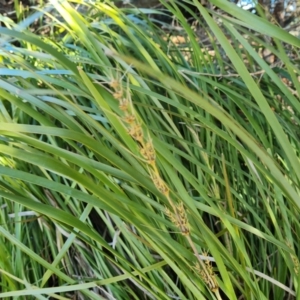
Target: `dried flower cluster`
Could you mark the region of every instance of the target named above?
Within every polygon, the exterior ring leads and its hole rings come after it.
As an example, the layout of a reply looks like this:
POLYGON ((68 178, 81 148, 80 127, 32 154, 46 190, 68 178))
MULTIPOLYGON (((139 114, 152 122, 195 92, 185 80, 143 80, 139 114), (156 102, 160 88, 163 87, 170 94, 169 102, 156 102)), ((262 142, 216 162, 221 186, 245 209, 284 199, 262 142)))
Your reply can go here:
MULTIPOLYGON (((298 257, 296 255, 290 254, 292 262, 293 262, 294 267, 294 271, 297 276, 299 273, 300 263, 298 257)), ((292 245, 290 244, 292 243, 287 242, 287 246, 291 249, 293 249, 292 245)))
MULTIPOLYGON (((198 261, 196 264, 194 268, 197 274, 199 274, 203 281, 204 281, 211 291, 216 293, 218 290, 218 284, 216 278, 216 276, 213 270, 212 264, 211 264, 210 260, 206 259, 204 263, 202 261, 201 265, 198 261)), ((203 253, 203 256, 207 256, 207 253, 203 253)))
POLYGON ((299 260, 295 255, 291 255, 292 260, 294 265, 294 270, 297 276, 299 273, 299 269, 300 265, 299 260))
POLYGON ((190 231, 187 216, 182 202, 177 205, 176 206, 176 211, 174 214, 168 209, 166 209, 166 213, 167 215, 175 226, 179 228, 181 233, 186 236, 189 235, 190 235, 190 231))

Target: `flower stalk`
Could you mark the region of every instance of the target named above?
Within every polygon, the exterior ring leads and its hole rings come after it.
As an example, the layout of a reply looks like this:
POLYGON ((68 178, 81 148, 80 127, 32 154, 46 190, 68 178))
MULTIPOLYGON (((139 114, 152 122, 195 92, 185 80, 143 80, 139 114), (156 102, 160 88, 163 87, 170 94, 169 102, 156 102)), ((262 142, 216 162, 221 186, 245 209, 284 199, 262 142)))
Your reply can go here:
POLYGON ((145 134, 144 130, 138 121, 131 100, 129 91, 124 92, 121 83, 117 80, 113 79, 110 84, 111 92, 115 100, 119 101, 119 107, 123 115, 121 116, 128 133, 137 143, 139 147, 139 152, 146 163, 149 171, 149 174, 157 190, 165 196, 171 208, 172 209, 166 208, 165 212, 173 224, 178 228, 180 233, 186 238, 195 255, 197 258, 197 262, 194 268, 196 272, 211 291, 214 292, 218 300, 220 300, 219 287, 216 278, 216 276, 210 263, 204 263, 201 259, 194 243, 192 239, 186 209, 183 202, 177 203, 171 198, 169 188, 160 175, 156 162, 156 155, 154 146, 149 134, 145 134))

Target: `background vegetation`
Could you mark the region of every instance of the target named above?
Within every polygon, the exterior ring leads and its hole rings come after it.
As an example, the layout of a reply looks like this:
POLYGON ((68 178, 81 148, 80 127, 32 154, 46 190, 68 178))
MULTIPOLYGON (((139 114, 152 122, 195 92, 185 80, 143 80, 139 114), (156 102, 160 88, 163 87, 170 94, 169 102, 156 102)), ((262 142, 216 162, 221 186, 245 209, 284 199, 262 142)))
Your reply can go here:
POLYGON ((26 16, 18 14, 15 20, 3 16, 0 31, 1 52, 0 105, 0 298, 15 299, 299 299, 299 220, 300 202, 299 121, 300 103, 299 39, 282 29, 264 15, 254 15, 226 1, 212 0, 214 10, 203 6, 196 0, 186 9, 197 23, 190 24, 182 13, 185 2, 160 1, 175 18, 174 23, 166 23, 152 11, 132 8, 117 9, 112 2, 96 1, 83 3, 52 0, 26 16))

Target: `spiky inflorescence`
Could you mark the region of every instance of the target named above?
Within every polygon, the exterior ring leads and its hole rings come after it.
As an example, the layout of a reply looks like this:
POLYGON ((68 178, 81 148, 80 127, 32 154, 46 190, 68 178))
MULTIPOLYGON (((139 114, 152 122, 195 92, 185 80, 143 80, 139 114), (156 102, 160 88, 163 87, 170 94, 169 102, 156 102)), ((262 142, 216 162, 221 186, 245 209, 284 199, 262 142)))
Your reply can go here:
MULTIPOLYGON (((205 260, 205 264, 201 263, 203 264, 200 265, 199 261, 195 264, 194 269, 204 282, 209 288, 212 292, 216 293, 218 291, 219 287, 217 282, 215 272, 214 274, 213 268, 210 261, 209 260, 205 260)), ((204 256, 207 256, 207 253, 203 253, 204 256)))
POLYGON ((173 224, 179 229, 182 235, 186 235, 185 236, 190 234, 190 230, 186 212, 185 211, 183 203, 182 202, 175 206, 175 211, 173 214, 167 207, 166 210, 166 214, 170 219, 173 224))
MULTIPOLYGON (((138 142, 139 152, 147 164, 150 175, 153 182, 158 191, 162 193, 167 199, 172 210, 166 208, 166 214, 170 219, 173 224, 177 227, 182 235, 185 236, 191 247, 195 255, 199 257, 199 255, 193 242, 190 235, 190 228, 186 211, 183 202, 176 204, 170 196, 170 190, 168 186, 161 177, 158 170, 156 162, 156 153, 151 138, 145 138, 150 135, 145 134, 143 129, 136 117, 134 109, 131 104, 130 93, 124 93, 120 83, 116 80, 112 80, 110 86, 113 90, 112 95, 119 103, 119 107, 123 114, 121 119, 126 127, 129 135, 138 142)), ((211 291, 215 293, 218 299, 220 299, 217 281, 211 265, 210 263, 203 263, 200 259, 194 269, 207 285, 211 291)))

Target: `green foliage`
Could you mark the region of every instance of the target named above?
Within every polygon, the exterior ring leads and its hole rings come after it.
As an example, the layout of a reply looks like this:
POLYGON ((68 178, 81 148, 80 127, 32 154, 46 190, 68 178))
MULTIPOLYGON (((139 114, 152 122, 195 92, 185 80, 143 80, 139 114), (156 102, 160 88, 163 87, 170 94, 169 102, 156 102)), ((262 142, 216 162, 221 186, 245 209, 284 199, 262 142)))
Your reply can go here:
POLYGON ((68 299, 79 294, 85 299, 245 299, 284 299, 290 295, 298 296, 299 259, 300 164, 299 159, 299 97, 300 93, 299 40, 270 22, 243 10, 226 1, 210 1, 224 11, 210 11, 193 0, 199 12, 197 33, 185 19, 175 2, 161 1, 178 21, 178 25, 163 30, 138 9, 119 10, 111 3, 94 2, 82 4, 77 11, 69 1, 53 1, 44 10, 49 12, 51 30, 43 36, 11 22, 0 28, 1 43, 0 82, 0 245, 0 297, 10 299, 32 298, 43 299, 68 299), (268 63, 261 54, 263 48, 276 58, 273 64, 268 63), (184 39, 184 43, 175 44, 176 36, 184 39))

